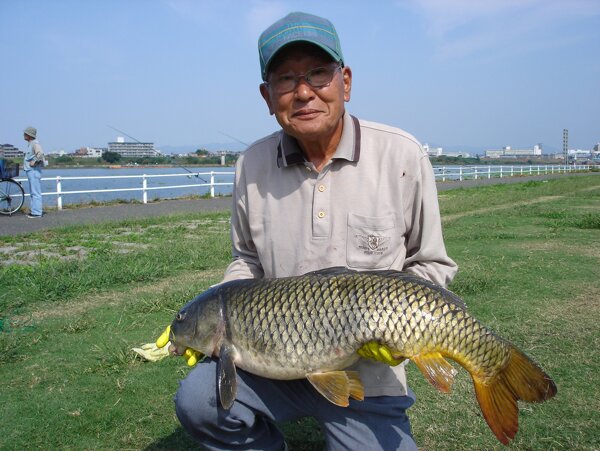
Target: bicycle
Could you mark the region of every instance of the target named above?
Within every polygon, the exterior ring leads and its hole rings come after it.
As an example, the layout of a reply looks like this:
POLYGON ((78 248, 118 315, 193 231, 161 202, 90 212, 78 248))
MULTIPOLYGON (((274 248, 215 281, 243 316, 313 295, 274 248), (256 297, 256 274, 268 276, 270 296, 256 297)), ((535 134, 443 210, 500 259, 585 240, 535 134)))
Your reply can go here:
POLYGON ((18 181, 13 179, 19 175, 19 164, 17 163, 13 164, 0 160, 0 214, 5 215, 11 215, 19 211, 24 204, 25 194, 23 187, 18 181))

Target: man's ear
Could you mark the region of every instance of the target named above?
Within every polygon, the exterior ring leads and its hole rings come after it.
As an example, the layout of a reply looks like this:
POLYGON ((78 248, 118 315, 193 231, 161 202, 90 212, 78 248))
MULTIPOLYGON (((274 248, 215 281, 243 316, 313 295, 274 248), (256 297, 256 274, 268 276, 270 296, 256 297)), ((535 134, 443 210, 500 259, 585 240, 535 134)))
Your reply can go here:
POLYGON ((261 83, 259 87, 260 88, 260 92, 267 105, 269 110, 269 114, 272 115, 274 114, 274 109, 273 111, 271 99, 268 87, 265 83, 261 83))
POLYGON ((345 66, 347 67, 342 68, 342 72, 344 84, 344 101, 349 103, 351 95, 352 79, 352 72, 350 68, 351 67, 345 66))

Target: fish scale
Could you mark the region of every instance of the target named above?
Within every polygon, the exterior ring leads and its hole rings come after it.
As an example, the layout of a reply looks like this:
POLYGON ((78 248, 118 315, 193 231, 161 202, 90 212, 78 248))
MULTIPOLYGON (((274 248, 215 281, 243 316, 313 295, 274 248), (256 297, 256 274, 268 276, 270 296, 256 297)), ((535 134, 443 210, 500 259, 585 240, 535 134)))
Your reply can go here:
POLYGON ((456 371, 445 358, 453 359, 471 374, 477 398, 487 423, 500 441, 506 445, 516 434, 518 426, 518 399, 536 403, 554 397, 556 385, 535 363, 510 343, 488 330, 467 312, 465 303, 453 293, 413 274, 394 271, 352 271, 345 268, 329 268, 296 277, 240 280, 219 285, 201 294, 181 309, 172 325, 170 338, 176 349, 192 348, 202 353, 220 357, 220 388, 222 406, 229 407, 235 399, 235 366, 272 379, 297 379, 306 377, 322 395, 339 406, 348 406, 348 397, 362 399, 362 385, 357 374, 345 369, 359 359, 357 350, 370 343, 385 345, 396 359, 408 358, 414 362, 429 381, 442 392, 449 392, 456 371))

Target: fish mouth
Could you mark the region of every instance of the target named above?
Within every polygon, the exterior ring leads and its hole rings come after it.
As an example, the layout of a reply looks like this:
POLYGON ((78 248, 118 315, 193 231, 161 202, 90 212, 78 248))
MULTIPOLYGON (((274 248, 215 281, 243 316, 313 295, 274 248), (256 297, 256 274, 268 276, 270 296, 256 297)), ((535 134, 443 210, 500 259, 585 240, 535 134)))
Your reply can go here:
POLYGON ((168 349, 171 354, 177 356, 182 356, 186 348, 180 349, 175 343, 171 342, 168 349))

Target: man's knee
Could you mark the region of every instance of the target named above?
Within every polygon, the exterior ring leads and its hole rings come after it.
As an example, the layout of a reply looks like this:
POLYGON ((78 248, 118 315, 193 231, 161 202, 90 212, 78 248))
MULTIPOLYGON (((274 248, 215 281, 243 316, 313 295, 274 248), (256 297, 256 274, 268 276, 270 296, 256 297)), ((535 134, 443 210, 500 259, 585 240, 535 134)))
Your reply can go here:
POLYGON ((215 378, 214 370, 211 365, 204 365, 194 368, 187 377, 180 382, 179 388, 174 399, 177 417, 187 431, 198 433, 209 425, 216 423, 218 415, 217 401, 217 390, 214 382, 215 378))

